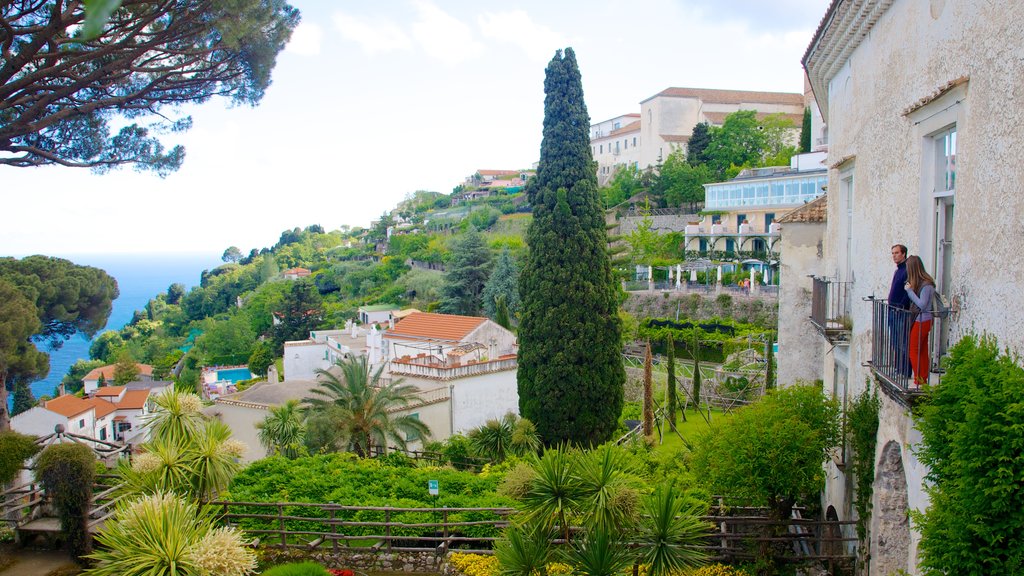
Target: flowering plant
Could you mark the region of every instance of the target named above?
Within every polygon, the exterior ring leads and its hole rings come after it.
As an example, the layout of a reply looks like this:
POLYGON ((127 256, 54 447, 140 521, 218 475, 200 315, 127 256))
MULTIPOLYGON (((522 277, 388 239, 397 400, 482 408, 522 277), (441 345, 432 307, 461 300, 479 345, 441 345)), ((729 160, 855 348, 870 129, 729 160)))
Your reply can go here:
POLYGON ((343 569, 328 569, 328 572, 333 576, 355 576, 353 570, 343 569))

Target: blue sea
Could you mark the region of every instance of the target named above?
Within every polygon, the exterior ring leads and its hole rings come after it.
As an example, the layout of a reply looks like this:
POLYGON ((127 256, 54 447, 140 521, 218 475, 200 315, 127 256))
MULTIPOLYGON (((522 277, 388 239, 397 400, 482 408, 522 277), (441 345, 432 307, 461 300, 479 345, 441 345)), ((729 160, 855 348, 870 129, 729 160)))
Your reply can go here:
MULTIPOLYGON (((79 264, 92 266, 103 269, 118 281, 120 295, 115 301, 105 329, 119 330, 129 322, 135 310, 143 310, 147 302, 159 293, 165 293, 171 283, 180 283, 190 288, 199 284, 202 271, 222 264, 219 254, 121 254, 115 255, 77 254, 73 255, 57 255, 79 264)), ((70 366, 80 359, 88 359, 91 340, 78 333, 69 340, 58 350, 50 351, 50 371, 48 377, 30 385, 36 399, 42 395, 51 396, 70 366)))

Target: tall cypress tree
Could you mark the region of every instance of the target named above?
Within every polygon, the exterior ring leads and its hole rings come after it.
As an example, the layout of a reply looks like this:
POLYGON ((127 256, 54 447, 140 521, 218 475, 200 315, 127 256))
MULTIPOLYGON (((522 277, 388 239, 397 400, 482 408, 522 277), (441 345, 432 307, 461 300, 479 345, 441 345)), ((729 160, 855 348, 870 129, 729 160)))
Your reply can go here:
POLYGON ((687 150, 687 162, 692 166, 696 166, 707 162, 706 150, 711 140, 710 125, 706 122, 701 122, 694 126, 691 136, 688 141, 687 150))
POLYGON ((668 419, 671 430, 676 431, 676 416, 678 411, 677 384, 675 376, 675 352, 674 339, 670 333, 667 338, 666 346, 667 364, 667 403, 668 419))
POLYGON ((521 275, 520 294, 523 309, 519 333, 518 389, 521 414, 535 423, 540 435, 548 445, 564 442, 594 446, 611 438, 622 409, 625 374, 621 358, 617 292, 606 247, 606 234, 589 140, 589 118, 583 98, 581 78, 573 50, 559 51, 546 68, 543 137, 537 174, 527 189, 533 209, 533 220, 527 233, 529 256, 521 275))

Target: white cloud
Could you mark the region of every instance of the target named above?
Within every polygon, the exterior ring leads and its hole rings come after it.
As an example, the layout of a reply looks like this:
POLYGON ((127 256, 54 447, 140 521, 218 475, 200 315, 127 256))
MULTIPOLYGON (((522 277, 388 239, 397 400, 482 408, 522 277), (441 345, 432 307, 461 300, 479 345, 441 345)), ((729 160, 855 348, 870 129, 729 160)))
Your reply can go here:
POLYGON ((320 55, 323 33, 321 27, 315 24, 300 23, 295 29, 287 46, 286 51, 294 54, 306 56, 311 56, 320 55))
POLYGON ((548 27, 535 23, 523 9, 505 12, 485 13, 478 18, 478 24, 484 37, 513 44, 523 50, 532 61, 545 62, 551 58, 557 49, 563 48, 568 44, 565 38, 548 27))
POLYGON ((336 28, 345 39, 355 42, 369 55, 379 54, 412 49, 412 43, 407 34, 396 24, 388 20, 378 19, 372 20, 364 19, 338 12, 334 16, 334 23, 336 28))
POLYGON ((468 25, 446 13, 428 0, 414 0, 413 5, 419 16, 417 21, 412 24, 412 35, 427 54, 450 65, 458 64, 477 57, 483 52, 483 45, 474 39, 471 29, 468 25))

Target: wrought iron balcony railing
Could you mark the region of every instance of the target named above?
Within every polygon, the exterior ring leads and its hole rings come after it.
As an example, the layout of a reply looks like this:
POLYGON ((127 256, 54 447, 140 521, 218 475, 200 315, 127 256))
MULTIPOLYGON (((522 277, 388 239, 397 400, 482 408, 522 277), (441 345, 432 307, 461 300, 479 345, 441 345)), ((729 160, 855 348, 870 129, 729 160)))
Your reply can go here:
MULTIPOLYGON (((911 371, 909 352, 910 335, 914 320, 914 312, 890 305, 886 300, 869 298, 872 306, 871 356, 868 365, 886 393, 905 406, 911 406, 922 393, 922 388, 915 383, 911 371)), ((948 350, 949 322, 954 318, 949 314, 935 313, 933 319, 928 342, 924 344, 929 352, 929 371, 927 385, 938 385, 943 373, 942 362, 948 350)))
POLYGON ((832 344, 848 343, 852 329, 852 323, 850 309, 851 282, 841 282, 828 278, 814 277, 812 286, 811 321, 817 330, 832 344))

